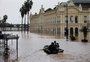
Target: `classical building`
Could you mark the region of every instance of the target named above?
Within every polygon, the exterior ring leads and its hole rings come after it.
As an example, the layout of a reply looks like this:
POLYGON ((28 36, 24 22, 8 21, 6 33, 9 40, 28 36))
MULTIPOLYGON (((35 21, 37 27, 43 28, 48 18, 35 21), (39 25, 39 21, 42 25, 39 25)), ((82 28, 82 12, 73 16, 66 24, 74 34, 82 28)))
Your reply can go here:
MULTIPOLYGON (((59 38, 63 38, 66 36, 64 35, 65 33, 66 26, 68 26, 68 32, 69 33, 68 37, 70 37, 72 34, 78 41, 82 41, 80 40, 83 39, 83 33, 79 30, 84 26, 90 26, 89 22, 90 24, 90 0, 70 0, 66 2, 57 3, 59 4, 53 8, 54 9, 48 8, 46 11, 43 7, 43 5, 42 5, 38 15, 36 12, 33 16, 31 13, 30 20, 30 31, 33 32, 45 33, 49 34, 58 35, 61 37, 59 38), (68 21, 68 25, 67 24, 67 19, 68 21)), ((90 32, 89 32, 87 37, 90 42, 90 32)))

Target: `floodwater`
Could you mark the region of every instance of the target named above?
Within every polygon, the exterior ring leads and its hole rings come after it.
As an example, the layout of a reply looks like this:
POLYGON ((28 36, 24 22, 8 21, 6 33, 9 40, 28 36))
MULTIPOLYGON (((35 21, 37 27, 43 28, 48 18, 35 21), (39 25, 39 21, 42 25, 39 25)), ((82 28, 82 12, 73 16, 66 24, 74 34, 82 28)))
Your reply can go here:
MULTIPOLYGON (((20 36, 19 41, 19 55, 18 62, 90 62, 90 43, 86 43, 78 42, 65 41, 64 39, 58 39, 53 36, 44 35, 40 34, 32 33, 27 33, 21 32, 23 33, 19 32, 7 32, 9 33, 18 34, 20 36), (48 45, 52 42, 54 41, 57 41, 59 44, 61 49, 64 49, 64 52, 63 53, 55 54, 48 55, 42 50, 45 45, 48 45)), ((14 45, 15 47, 14 43, 15 44, 14 40, 12 44, 11 42, 12 47, 11 45, 12 49, 14 45)))

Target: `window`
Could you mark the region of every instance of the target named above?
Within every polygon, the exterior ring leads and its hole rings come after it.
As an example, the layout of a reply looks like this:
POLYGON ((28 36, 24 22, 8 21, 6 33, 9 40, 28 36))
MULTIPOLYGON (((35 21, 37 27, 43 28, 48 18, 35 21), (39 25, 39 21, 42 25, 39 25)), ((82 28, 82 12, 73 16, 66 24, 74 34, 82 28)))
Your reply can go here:
POLYGON ((75 23, 78 23, 78 16, 75 16, 75 23))
POLYGON ((65 16, 65 22, 68 23, 68 16, 65 16))
POLYGON ((73 36, 73 28, 71 26, 70 31, 70 35, 73 36))
POLYGON ((75 28, 75 36, 78 36, 78 28, 75 28))
POLYGON ((87 23, 87 16, 84 16, 84 23, 87 23))
POLYGON ((60 23, 60 16, 57 16, 57 23, 60 23))
POLYGON ((57 34, 60 34, 60 28, 57 28, 57 34))
POLYGON ((60 23, 60 20, 57 20, 57 23, 60 23))
POLYGON ((73 16, 70 17, 70 22, 73 23, 73 16))

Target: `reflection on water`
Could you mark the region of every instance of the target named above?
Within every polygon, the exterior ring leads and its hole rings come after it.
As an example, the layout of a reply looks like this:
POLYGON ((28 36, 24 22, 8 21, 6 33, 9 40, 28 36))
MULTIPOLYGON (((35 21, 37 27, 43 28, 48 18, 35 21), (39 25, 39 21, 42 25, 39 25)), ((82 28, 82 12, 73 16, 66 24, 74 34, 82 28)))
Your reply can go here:
POLYGON ((26 33, 28 32, 23 33, 25 32, 11 32, 14 34, 18 34, 20 36, 19 41, 19 62, 90 62, 90 43, 73 42, 68 41, 68 42, 62 39, 57 39, 53 36, 41 35, 33 33, 28 33, 30 32, 26 33), (53 41, 55 40, 60 44, 60 48, 64 49, 65 50, 64 53, 54 54, 48 55, 43 52, 43 50, 42 50, 44 45, 48 45, 53 41))

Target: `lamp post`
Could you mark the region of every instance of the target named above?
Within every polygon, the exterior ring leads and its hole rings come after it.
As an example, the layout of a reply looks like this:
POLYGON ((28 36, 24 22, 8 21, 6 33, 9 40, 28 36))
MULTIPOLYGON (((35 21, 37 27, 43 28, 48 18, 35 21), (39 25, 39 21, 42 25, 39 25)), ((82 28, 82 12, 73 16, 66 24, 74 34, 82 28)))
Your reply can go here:
POLYGON ((66 32, 65 30, 66 34, 65 32, 66 37, 66 41, 68 41, 68 5, 67 2, 65 6, 66 8, 66 30, 65 28, 66 32))

